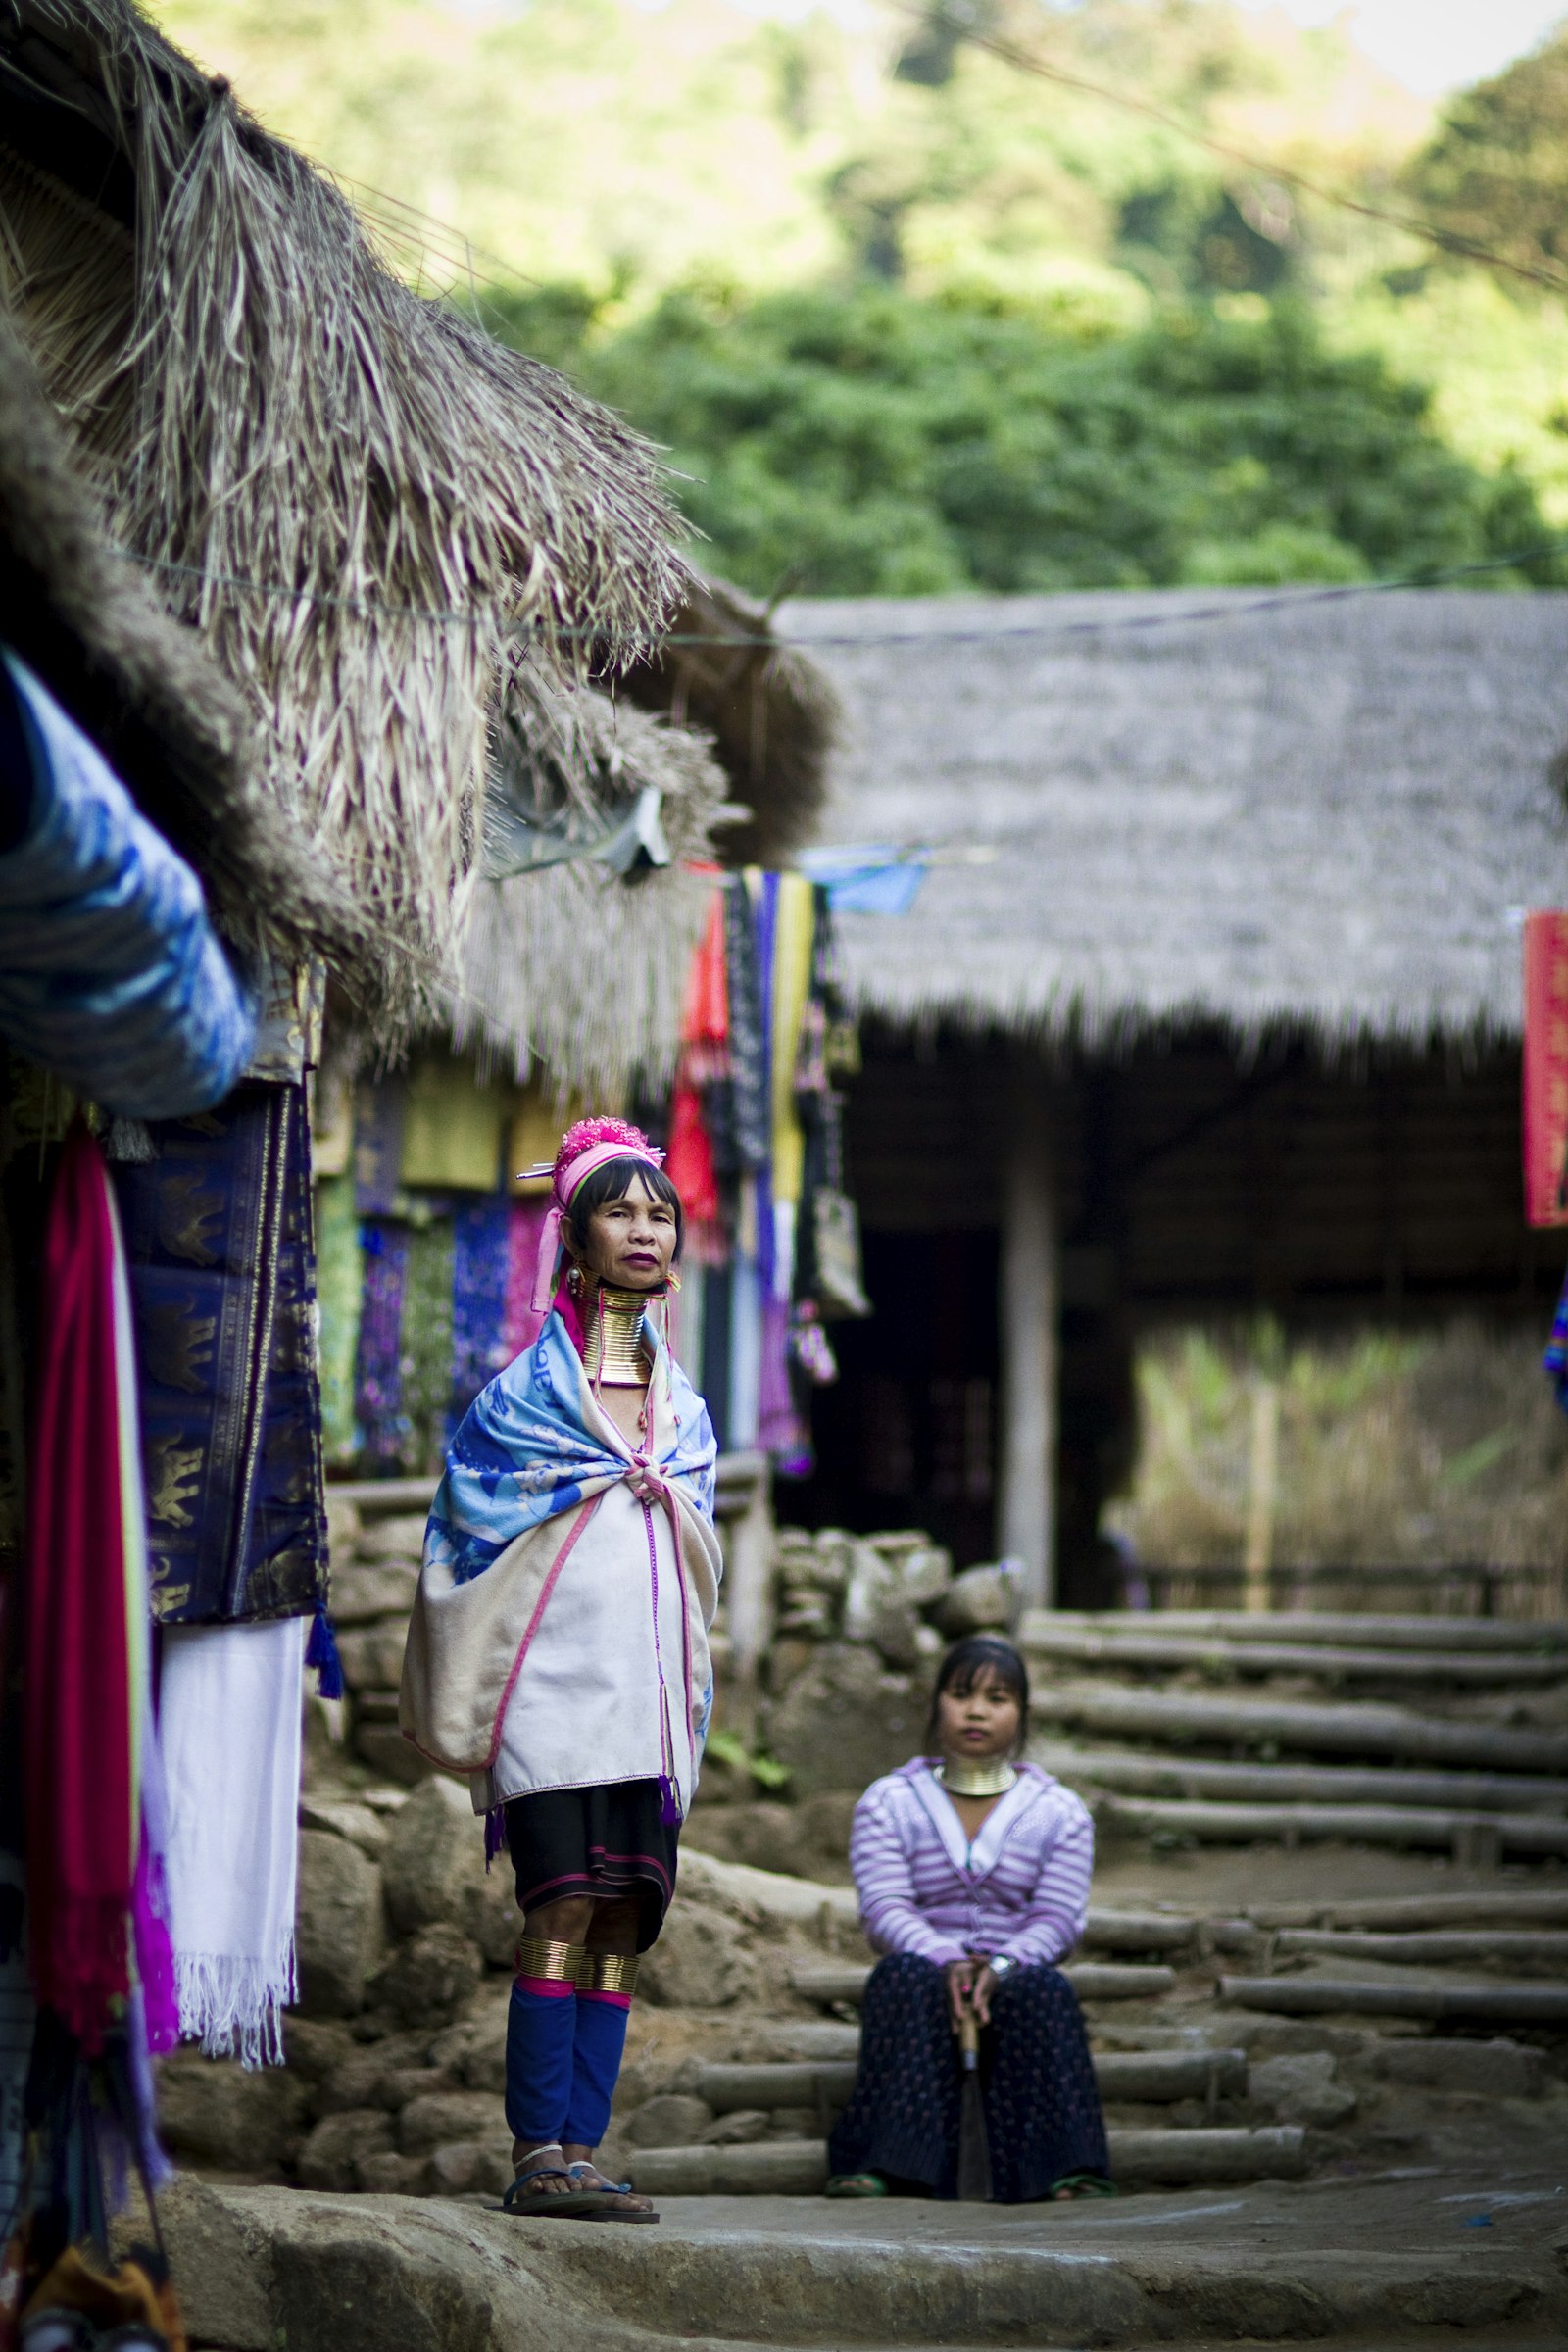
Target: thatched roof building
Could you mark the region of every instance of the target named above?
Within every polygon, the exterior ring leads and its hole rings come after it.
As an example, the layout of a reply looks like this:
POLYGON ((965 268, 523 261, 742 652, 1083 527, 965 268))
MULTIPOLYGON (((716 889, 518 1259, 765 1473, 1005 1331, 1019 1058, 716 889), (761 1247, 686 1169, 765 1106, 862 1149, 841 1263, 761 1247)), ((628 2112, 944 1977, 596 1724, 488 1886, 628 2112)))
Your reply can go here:
POLYGON ((872 1320, 843 1333, 841 1383, 817 1420, 818 1473, 798 1507, 822 1524, 932 1526, 970 1559, 999 1546, 1024 1557, 1041 1590, 1094 1602, 1099 1513, 1136 1450, 1131 1349, 1152 1322, 1270 1313, 1290 1324, 1522 1315, 1544 1336, 1562 1270, 1562 1238, 1526 1227, 1520 1174, 1521 914, 1527 906, 1568 904, 1568 826, 1550 770, 1568 732, 1568 596, 1395 592, 1331 599, 1208 592, 785 607, 780 627, 828 671, 847 711, 822 835, 929 858, 908 912, 839 916, 844 974, 866 1020, 864 1072, 849 1096, 850 1174, 864 1219, 872 1320))
POLYGON ((574 673, 592 648, 614 668, 653 648, 687 585, 657 463, 644 443, 548 368, 505 350, 443 304, 422 299, 396 279, 337 186, 245 113, 224 80, 207 77, 127 0, 5 0, 0 15, 0 282, 120 542, 137 558, 168 608, 198 624, 264 730, 271 789, 296 809, 325 852, 348 867, 375 921, 378 956, 350 975, 365 997, 405 1015, 452 977, 481 825, 484 760, 506 647, 523 630, 543 677, 574 673))
POLYGON ((861 1007, 900 1025, 943 1024, 1099 1047, 1206 1022, 1245 1042, 1280 1027, 1328 1047, 1512 1034, 1519 1026, 1518 909, 1568 893, 1568 835, 1547 767, 1568 733, 1568 594, 1388 593, 1257 607, 1255 591, 790 604, 779 627, 828 672, 848 713, 820 838, 933 849, 937 858, 908 917, 844 916, 840 926, 848 976, 861 1007))

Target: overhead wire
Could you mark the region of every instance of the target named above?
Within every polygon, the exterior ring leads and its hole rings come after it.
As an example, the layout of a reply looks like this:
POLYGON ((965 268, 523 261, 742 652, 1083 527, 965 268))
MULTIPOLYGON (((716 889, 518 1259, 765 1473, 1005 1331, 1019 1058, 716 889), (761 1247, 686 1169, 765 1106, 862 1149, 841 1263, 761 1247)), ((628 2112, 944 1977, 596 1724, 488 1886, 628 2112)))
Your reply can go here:
MULTIPOLYGON (((1518 567, 1568 553, 1568 537, 1484 560, 1364 580, 1286 587, 1240 601, 1058 622, 1021 621, 991 628, 940 630, 942 642, 980 645, 1021 640, 1037 641, 1212 624, 1265 612, 1411 589, 1422 589, 1518 567)), ((113 552, 146 568, 192 580, 208 588, 351 612, 364 616, 420 621, 435 625, 476 627, 481 617, 476 612, 394 605, 375 598, 350 597, 211 571, 199 565, 147 556, 121 544, 113 552)), ((672 630, 659 640, 660 648, 674 646, 806 651, 820 646, 857 647, 906 643, 919 633, 908 628, 845 628, 791 637, 762 631, 719 633, 672 630)), ((602 631, 567 626, 554 629, 520 620, 511 623, 512 633, 544 645, 553 641, 602 643, 602 631)), ((1062 591, 1063 595, 1173 596, 1182 592, 1180 587, 1062 591)), ((913 599, 896 600, 926 607, 934 600, 913 599)))
POLYGON ((1057 65, 1006 39, 978 30, 942 7, 921 6, 919 0, 891 0, 896 12, 926 27, 938 27, 1021 72, 1156 122, 1179 137, 1218 157, 1336 208, 1399 230, 1447 253, 1471 260, 1568 296, 1568 274, 1539 269, 1417 218, 1321 184, 1292 168, 1259 157, 1193 126, 1162 106, 1057 65))

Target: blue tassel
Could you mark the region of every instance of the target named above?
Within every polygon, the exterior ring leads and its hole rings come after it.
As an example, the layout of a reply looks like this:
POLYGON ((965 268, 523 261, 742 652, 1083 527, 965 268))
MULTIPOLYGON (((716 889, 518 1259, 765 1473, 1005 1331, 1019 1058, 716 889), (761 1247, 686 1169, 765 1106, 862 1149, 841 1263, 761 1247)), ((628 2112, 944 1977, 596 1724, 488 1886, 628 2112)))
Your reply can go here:
POLYGON ((682 1819, 678 1798, 678 1791, 674 1782, 668 1775, 661 1775, 658 1783, 661 1795, 661 1822, 666 1826, 678 1826, 682 1819))
POLYGON ((308 1641, 305 1663, 318 1671, 318 1695, 325 1699, 341 1699, 344 1694, 344 1682, 341 1661, 330 1618, 323 1603, 318 1607, 308 1641))
POLYGON ((506 1850, 505 1803, 487 1809, 484 1818, 484 1835, 485 1868, 488 1875, 493 1860, 506 1850))

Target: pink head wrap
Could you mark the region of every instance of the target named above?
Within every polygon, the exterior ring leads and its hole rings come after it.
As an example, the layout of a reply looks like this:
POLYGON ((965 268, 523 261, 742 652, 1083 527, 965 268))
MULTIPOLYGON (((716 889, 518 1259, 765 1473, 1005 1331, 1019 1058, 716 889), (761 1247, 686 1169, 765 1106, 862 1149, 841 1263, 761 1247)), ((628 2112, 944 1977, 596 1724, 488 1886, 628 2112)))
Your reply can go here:
POLYGON ((553 1301, 562 1223, 580 1185, 593 1171, 617 1159, 631 1158, 658 1169, 665 1157, 635 1125, 614 1117, 601 1117, 579 1121, 565 1133, 554 1163, 551 1203, 540 1239, 531 1302, 533 1313, 545 1315, 553 1301))

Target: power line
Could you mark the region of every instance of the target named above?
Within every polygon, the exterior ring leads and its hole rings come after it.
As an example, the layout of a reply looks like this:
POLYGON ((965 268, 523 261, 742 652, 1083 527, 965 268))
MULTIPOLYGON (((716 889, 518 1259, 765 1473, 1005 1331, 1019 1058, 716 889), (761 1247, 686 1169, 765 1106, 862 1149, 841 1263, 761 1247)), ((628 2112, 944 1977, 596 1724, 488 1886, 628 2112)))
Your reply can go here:
MULTIPOLYGON (((1409 589, 1423 589, 1514 568, 1568 553, 1567 537, 1487 560, 1368 580, 1281 589, 1240 602, 1051 623, 1027 622, 988 629, 940 631, 942 643, 984 645, 1022 640, 1040 641, 1213 624, 1279 610, 1289 610, 1409 589)), ((441 626, 479 627, 483 616, 477 612, 392 605, 376 598, 352 598, 206 570, 198 565, 153 558, 120 545, 114 552, 152 570, 197 581, 205 587, 349 612, 360 616, 414 620, 441 626)), ((659 647, 810 651, 811 646, 869 647, 911 642, 914 633, 907 629, 815 631, 796 639, 762 632, 710 633, 673 630, 659 640, 659 647)), ((602 643, 602 631, 573 627, 549 629, 519 621, 506 624, 511 633, 540 641, 602 643)), ((1109 591, 1129 595, 1170 595, 1173 590, 1109 591)), ((917 608, 932 600, 908 599, 917 608)))
POLYGON ((1445 252, 1482 263, 1561 294, 1568 294, 1568 275, 1536 268, 1415 218, 1325 186, 1293 169, 1265 160, 1193 127, 1162 107, 1055 65, 1003 38, 978 31, 943 9, 922 7, 917 0, 892 0, 899 13, 925 26, 938 26, 1019 71, 1152 121, 1201 149, 1337 208, 1398 229, 1445 252))

